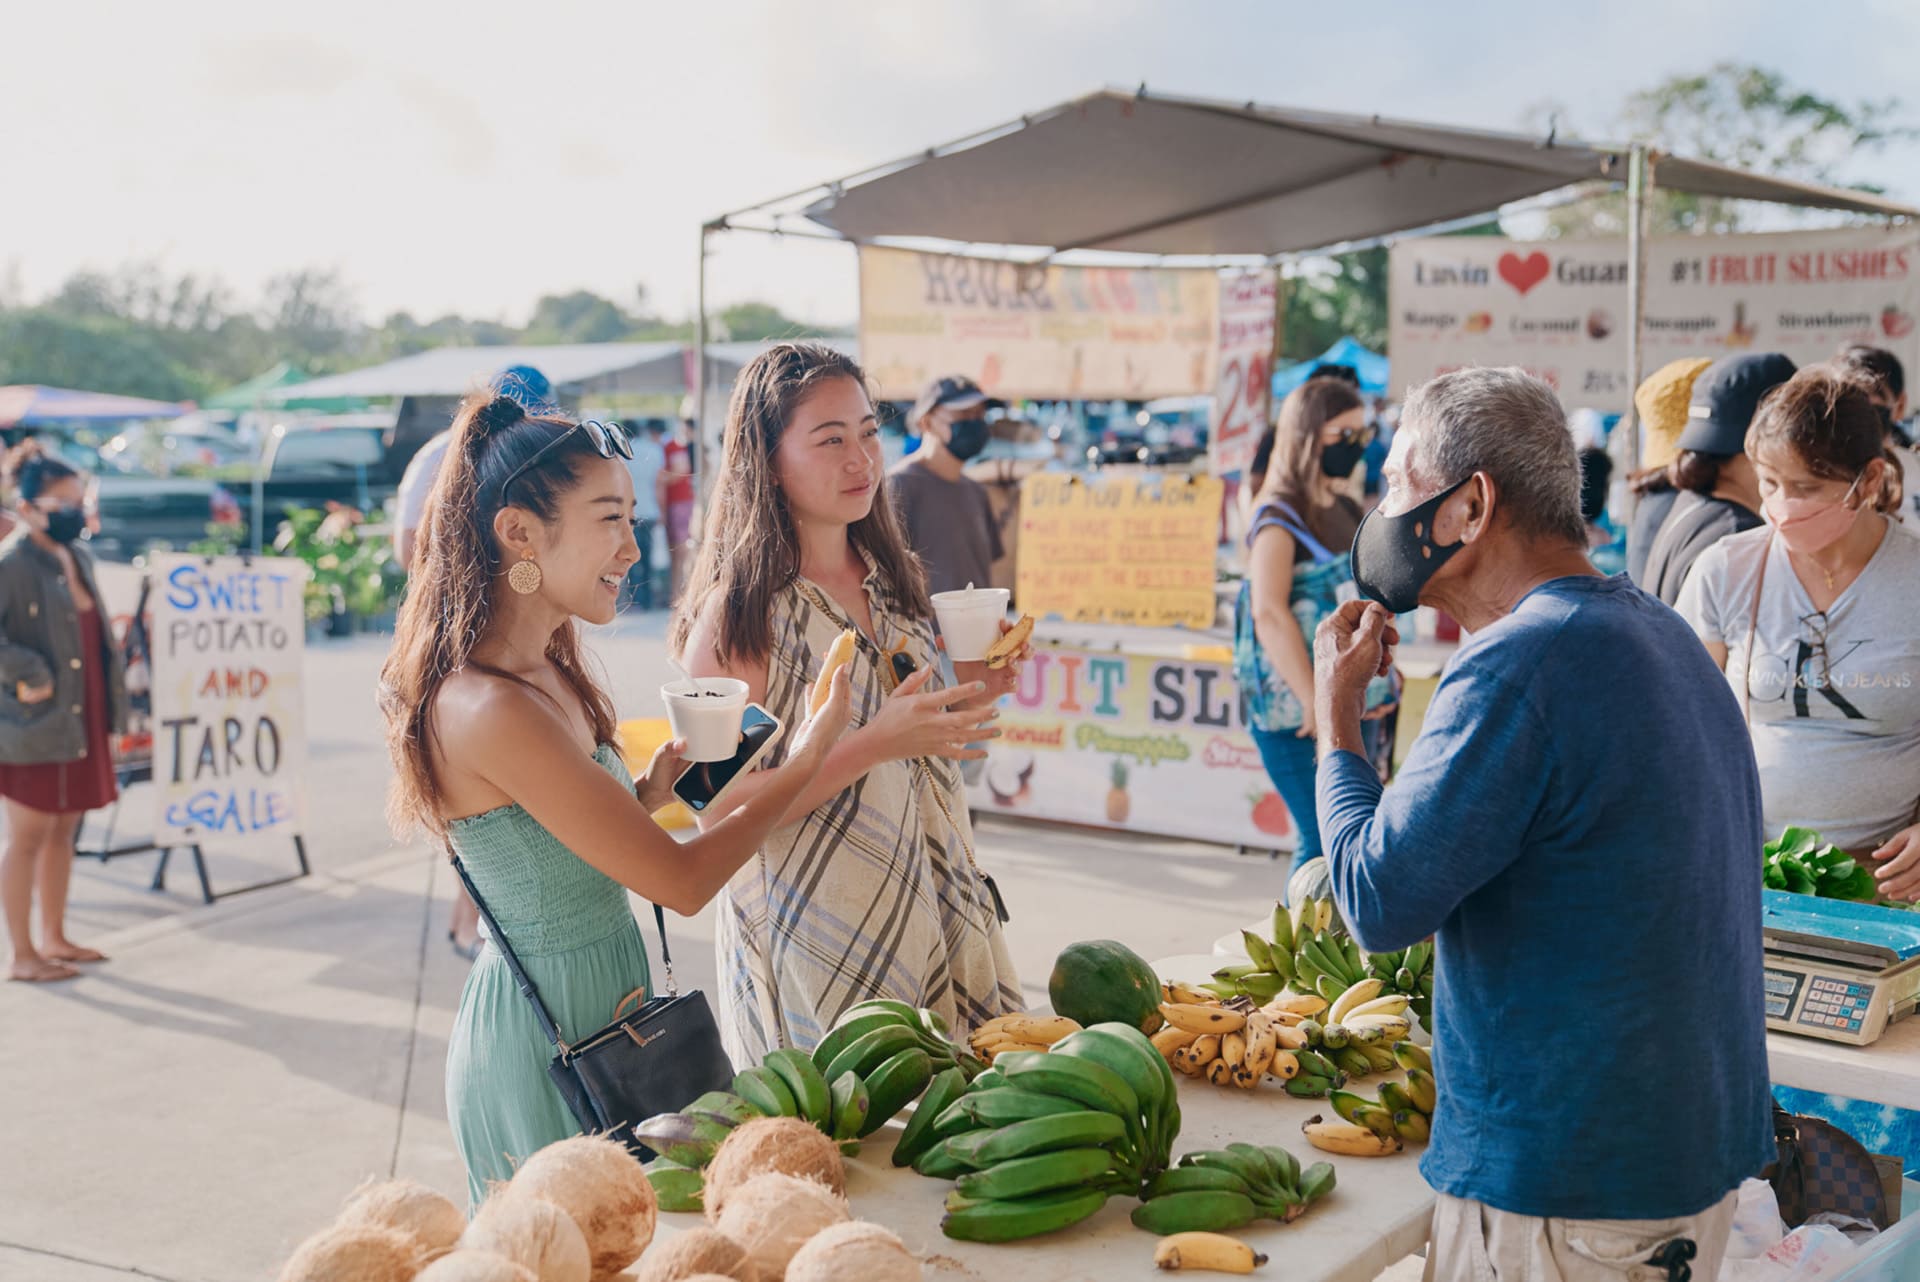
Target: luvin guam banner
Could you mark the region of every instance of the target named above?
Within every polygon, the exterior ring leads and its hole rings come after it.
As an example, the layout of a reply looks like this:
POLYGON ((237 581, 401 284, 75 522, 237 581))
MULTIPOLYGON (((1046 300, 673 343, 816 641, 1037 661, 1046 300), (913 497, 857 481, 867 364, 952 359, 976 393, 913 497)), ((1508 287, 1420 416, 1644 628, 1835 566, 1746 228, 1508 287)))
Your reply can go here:
MULTIPOLYGON (((1498 238, 1443 237, 1398 241, 1390 254, 1390 346, 1394 397, 1438 374, 1466 366, 1518 365, 1545 379, 1569 406, 1624 411, 1630 399, 1627 371, 1627 253, 1624 240, 1517 242, 1498 238)), ((1643 369, 1649 373, 1674 358, 1777 351, 1802 364, 1825 360, 1849 343, 1866 343, 1891 350, 1913 369, 1920 357, 1920 228, 1902 227, 1710 237, 1664 237, 1648 244, 1643 369)))
POLYGON ((968 789, 973 810, 1271 849, 1292 847, 1289 813, 1269 781, 1251 738, 1229 664, 1179 658, 1042 646, 1022 671, 1020 687, 1000 707, 1002 735, 968 789))

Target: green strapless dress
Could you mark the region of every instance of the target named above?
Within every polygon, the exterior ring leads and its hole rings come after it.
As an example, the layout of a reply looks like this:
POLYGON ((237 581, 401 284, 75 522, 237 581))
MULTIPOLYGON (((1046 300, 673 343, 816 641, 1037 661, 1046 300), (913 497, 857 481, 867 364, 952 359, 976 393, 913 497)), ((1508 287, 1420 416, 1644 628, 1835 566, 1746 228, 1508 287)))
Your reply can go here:
MULTIPOLYGON (((517 804, 451 823, 450 840, 567 1041, 576 1040, 608 1023, 621 999, 637 987, 651 988, 647 953, 623 887, 575 855, 517 804)), ((546 1072, 554 1052, 498 948, 489 942, 468 975, 451 1037, 446 1072, 446 1097, 451 1130, 469 1176, 471 1202, 477 1209, 491 1182, 508 1180, 519 1163, 544 1145, 579 1133, 579 1127, 546 1072)), ((598 764, 630 787, 632 781, 616 750, 605 744, 594 753, 598 764)))

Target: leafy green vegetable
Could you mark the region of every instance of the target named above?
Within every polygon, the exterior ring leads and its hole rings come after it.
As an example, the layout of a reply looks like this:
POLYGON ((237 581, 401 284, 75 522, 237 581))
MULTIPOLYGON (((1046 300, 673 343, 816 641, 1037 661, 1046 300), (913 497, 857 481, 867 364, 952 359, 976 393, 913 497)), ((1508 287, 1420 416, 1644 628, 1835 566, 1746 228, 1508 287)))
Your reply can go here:
POLYGON ((1769 889, 1829 898, 1871 901, 1877 896, 1877 886, 1870 872, 1852 858, 1829 843, 1822 843, 1818 833, 1801 827, 1789 827, 1763 848, 1764 885, 1769 889))

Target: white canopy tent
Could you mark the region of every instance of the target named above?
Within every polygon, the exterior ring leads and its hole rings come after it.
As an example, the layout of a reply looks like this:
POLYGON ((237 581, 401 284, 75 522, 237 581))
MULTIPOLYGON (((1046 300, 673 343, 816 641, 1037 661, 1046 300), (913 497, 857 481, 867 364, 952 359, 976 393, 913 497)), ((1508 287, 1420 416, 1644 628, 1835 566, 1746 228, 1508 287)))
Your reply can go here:
POLYGON ((1645 196, 1654 184, 1702 195, 1790 204, 1894 219, 1920 216, 1914 208, 1868 193, 1805 184, 1664 154, 1642 144, 1611 145, 1158 94, 1141 90, 1097 92, 902 159, 716 218, 701 229, 701 336, 704 345, 706 238, 721 231, 743 230, 871 243, 898 240, 999 246, 1007 257, 1042 259, 1089 253, 1266 260, 1313 251, 1325 252, 1422 231, 1551 192, 1593 184, 1626 185, 1630 202, 1630 379, 1640 381, 1645 196))

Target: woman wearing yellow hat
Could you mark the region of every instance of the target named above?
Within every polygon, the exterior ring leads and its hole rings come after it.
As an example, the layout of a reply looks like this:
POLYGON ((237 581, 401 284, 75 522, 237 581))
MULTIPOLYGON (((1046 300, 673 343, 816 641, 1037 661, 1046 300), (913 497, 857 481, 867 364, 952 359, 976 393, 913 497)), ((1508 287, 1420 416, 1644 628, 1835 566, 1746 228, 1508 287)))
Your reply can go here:
POLYGON ((1706 358, 1685 358, 1668 363, 1644 381, 1634 395, 1634 405, 1642 428, 1640 469, 1628 478, 1637 502, 1627 540, 1627 572, 1636 585, 1644 587, 1647 561, 1656 538, 1679 493, 1668 475, 1668 468, 1679 452, 1678 439, 1687 426, 1693 381, 1712 363, 1706 358))

